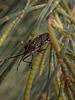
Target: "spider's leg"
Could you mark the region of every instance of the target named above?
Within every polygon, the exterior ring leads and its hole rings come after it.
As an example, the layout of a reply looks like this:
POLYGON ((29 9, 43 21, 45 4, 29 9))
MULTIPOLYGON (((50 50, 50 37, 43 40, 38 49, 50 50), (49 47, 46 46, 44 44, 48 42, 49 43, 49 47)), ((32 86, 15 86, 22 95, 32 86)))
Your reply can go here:
POLYGON ((30 68, 32 65, 33 55, 32 53, 32 58, 30 62, 24 60, 26 59, 26 58, 30 56, 31 55, 29 55, 25 57, 23 57, 22 61, 28 63, 29 63, 30 68))
POLYGON ((18 57, 22 55, 24 55, 24 53, 20 54, 15 56, 9 57, 5 59, 0 61, 1 62, 5 62, 6 60, 18 57))
POLYGON ((33 57, 34 57, 32 53, 32 57, 31 62, 29 65, 32 70, 32 65, 33 57))
POLYGON ((25 55, 24 54, 18 64, 17 68, 17 72, 20 65, 22 60, 25 55))
POLYGON ((22 61, 28 63, 32 63, 24 60, 26 59, 26 58, 30 56, 31 55, 26 55, 28 56, 23 57, 22 61))
POLYGON ((39 49, 38 52, 41 52, 47 50, 45 49, 39 49))

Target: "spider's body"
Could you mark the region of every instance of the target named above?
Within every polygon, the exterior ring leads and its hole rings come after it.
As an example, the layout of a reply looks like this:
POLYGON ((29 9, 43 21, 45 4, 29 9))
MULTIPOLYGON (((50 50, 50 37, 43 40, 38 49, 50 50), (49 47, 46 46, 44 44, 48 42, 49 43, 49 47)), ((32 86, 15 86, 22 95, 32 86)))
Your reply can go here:
POLYGON ((48 33, 47 33, 40 35, 35 38, 34 40, 27 44, 24 48, 26 53, 25 54, 25 55, 31 53, 33 53, 35 51, 40 51, 40 50, 46 43, 50 41, 50 39, 48 33))

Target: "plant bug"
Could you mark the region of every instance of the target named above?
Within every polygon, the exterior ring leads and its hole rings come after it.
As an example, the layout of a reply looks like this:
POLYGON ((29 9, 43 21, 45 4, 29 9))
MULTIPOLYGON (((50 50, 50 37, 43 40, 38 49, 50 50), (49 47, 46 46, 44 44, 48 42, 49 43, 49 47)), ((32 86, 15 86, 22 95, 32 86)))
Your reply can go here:
POLYGON ((23 53, 12 57, 9 57, 1 61, 0 62, 3 62, 9 59, 11 59, 17 57, 22 56, 22 57, 18 64, 17 71, 18 69, 18 68, 20 65, 21 61, 28 63, 29 63, 29 67, 30 66, 32 65, 33 55, 34 50, 35 51, 40 52, 46 49, 42 49, 42 48, 46 43, 50 41, 49 34, 47 33, 43 33, 45 34, 42 34, 36 37, 34 40, 30 41, 29 42, 24 48, 25 49, 23 53), (26 58, 30 56, 31 54, 32 56, 32 58, 30 62, 24 60, 26 59, 26 58))

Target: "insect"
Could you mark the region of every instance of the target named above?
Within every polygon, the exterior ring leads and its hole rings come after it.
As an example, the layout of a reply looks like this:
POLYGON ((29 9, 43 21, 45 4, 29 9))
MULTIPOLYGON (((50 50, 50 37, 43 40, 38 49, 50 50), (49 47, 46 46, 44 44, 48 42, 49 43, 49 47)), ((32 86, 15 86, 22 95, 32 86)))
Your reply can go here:
POLYGON ((29 43, 24 47, 25 50, 24 51, 23 53, 12 57, 9 57, 1 61, 0 62, 3 62, 9 59, 14 58, 19 56, 22 56, 21 60, 19 61, 17 69, 18 70, 18 67, 19 67, 22 60, 23 62, 29 63, 29 66, 31 66, 32 65, 32 60, 33 60, 33 53, 34 51, 41 52, 41 51, 46 50, 41 48, 42 48, 45 44, 50 41, 49 34, 48 33, 45 33, 36 37, 34 40, 31 41, 29 41, 29 43), (31 55, 32 55, 32 58, 30 62, 24 60, 31 55), (22 55, 23 55, 23 56, 22 55))

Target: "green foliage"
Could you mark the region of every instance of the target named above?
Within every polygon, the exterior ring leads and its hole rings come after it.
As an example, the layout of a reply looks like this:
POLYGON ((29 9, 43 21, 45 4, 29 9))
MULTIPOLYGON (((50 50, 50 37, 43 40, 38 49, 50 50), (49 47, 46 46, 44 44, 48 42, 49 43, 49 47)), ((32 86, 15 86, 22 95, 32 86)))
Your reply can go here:
MULTIPOLYGON (((75 98, 75 0, 25 0, 0 0, 0 100, 52 100, 74 100, 75 98), (45 48, 46 50, 39 53, 36 52, 36 51, 32 54, 34 55, 32 69, 28 66, 30 65, 22 61, 19 67, 19 69, 17 72, 17 67, 20 60, 22 56, 16 57, 12 59, 10 59, 4 60, 4 59, 20 54, 24 52, 24 47, 31 39, 31 41, 39 35, 44 33, 48 33, 51 41, 41 49, 45 48)), ((31 56, 29 56, 26 60, 26 61, 30 61, 31 60, 31 56)))

